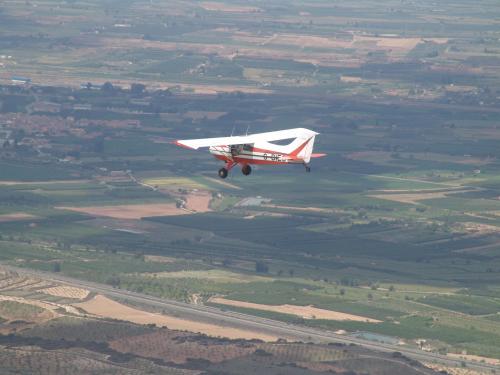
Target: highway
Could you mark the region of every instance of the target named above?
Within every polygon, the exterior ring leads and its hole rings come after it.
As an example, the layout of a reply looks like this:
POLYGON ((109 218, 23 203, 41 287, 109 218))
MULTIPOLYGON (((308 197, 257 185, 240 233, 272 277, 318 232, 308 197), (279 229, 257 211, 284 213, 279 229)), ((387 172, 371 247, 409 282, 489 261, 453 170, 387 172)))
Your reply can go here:
POLYGON ((107 285, 67 277, 59 274, 11 266, 0 264, 2 268, 24 275, 40 278, 58 283, 82 287, 96 293, 122 300, 127 300, 135 304, 146 305, 159 309, 167 314, 193 320, 265 333, 271 335, 297 341, 319 343, 331 343, 354 344, 369 349, 381 352, 399 352, 408 357, 423 362, 432 362, 453 367, 461 367, 464 362, 467 368, 482 372, 493 373, 500 370, 500 366, 474 361, 466 361, 401 345, 397 345, 375 342, 339 334, 327 330, 323 330, 297 325, 235 312, 227 311, 208 306, 190 304, 177 301, 159 298, 115 288, 107 285))

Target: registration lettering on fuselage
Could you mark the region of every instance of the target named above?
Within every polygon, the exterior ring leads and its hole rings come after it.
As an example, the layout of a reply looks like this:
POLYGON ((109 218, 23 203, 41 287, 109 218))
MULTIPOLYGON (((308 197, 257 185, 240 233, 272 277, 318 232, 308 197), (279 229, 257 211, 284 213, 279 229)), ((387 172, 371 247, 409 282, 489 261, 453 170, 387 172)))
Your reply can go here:
POLYGON ((272 154, 264 153, 263 156, 264 160, 281 161, 282 161, 281 159, 282 155, 281 154, 277 154, 271 153, 272 154))

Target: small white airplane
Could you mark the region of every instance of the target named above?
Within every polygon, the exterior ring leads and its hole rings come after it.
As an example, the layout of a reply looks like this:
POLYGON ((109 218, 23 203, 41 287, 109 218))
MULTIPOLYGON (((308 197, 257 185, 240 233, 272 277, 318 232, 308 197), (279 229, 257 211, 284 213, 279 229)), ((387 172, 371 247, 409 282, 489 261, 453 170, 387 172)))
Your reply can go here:
POLYGON ((327 154, 312 154, 315 137, 318 133, 308 129, 302 128, 294 128, 285 130, 261 133, 249 135, 214 138, 179 140, 172 142, 180 146, 191 149, 196 149, 204 147, 208 147, 210 152, 216 158, 225 162, 225 166, 218 170, 219 177, 226 178, 230 170, 235 166, 241 164, 243 175, 249 175, 252 170, 250 164, 303 164, 307 172, 311 172, 308 164, 311 158, 323 157, 327 154), (292 139, 290 143, 286 145, 281 145, 271 142, 292 139))

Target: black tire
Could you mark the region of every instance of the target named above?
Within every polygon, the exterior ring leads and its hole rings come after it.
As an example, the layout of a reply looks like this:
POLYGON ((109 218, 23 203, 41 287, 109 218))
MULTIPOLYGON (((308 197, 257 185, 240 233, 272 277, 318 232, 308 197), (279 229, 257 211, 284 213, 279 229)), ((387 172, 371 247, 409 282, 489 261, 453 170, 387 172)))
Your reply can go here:
POLYGON ((306 166, 306 172, 309 172, 307 173, 311 172, 311 168, 308 166, 306 166))
POLYGON ((223 167, 224 168, 219 169, 218 173, 219 177, 223 179, 227 177, 228 175, 228 171, 227 169, 223 167))
POLYGON ((242 173, 247 176, 251 174, 252 169, 249 164, 242 166, 242 173))

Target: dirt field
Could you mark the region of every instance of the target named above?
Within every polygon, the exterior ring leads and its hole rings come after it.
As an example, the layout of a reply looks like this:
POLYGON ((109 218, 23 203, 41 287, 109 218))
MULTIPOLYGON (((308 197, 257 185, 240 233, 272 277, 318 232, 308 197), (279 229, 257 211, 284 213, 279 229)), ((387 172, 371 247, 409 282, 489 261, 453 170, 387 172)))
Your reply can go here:
POLYGON ((91 180, 56 180, 52 181, 38 181, 34 182, 26 181, 0 181, 0 186, 5 185, 5 186, 22 185, 43 185, 64 184, 74 184, 87 183, 91 180))
POLYGON ((498 359, 485 357, 474 355, 465 355, 452 353, 448 353, 447 356, 454 358, 457 358, 466 360, 470 360, 479 362, 483 362, 494 365, 500 365, 500 360, 498 359))
POLYGON ((358 83, 362 82, 362 78, 361 77, 349 76, 341 76, 340 80, 342 81, 340 82, 351 83, 358 83))
POLYGON ((404 203, 414 204, 418 204, 418 201, 422 200, 442 198, 446 198, 449 194, 462 193, 468 190, 449 190, 451 191, 427 192, 409 193, 387 194, 379 194, 369 195, 369 197, 388 200, 393 201, 404 203))
POLYGON ((172 263, 176 261, 176 259, 174 258, 162 256, 152 255, 145 255, 145 257, 144 257, 146 262, 165 263, 172 263))
POLYGON ((57 286, 55 287, 40 290, 42 293, 55 296, 67 298, 80 299, 84 299, 91 293, 87 290, 75 287, 65 286, 57 286))
POLYGON ((188 178, 180 177, 157 177, 153 178, 149 178, 142 180, 142 183, 152 187, 164 189, 168 190, 189 189, 207 189, 207 187, 201 183, 192 179, 188 178))
MULTIPOLYGON (((244 41, 256 43, 263 45, 275 44, 296 46, 301 47, 312 47, 329 49, 352 48, 375 50, 379 49, 403 52, 409 52, 420 43, 425 41, 421 38, 406 38, 395 35, 391 36, 379 36, 379 37, 359 35, 352 35, 352 40, 331 38, 319 36, 314 36, 295 34, 275 34, 269 37, 264 37, 241 32, 235 34, 234 39, 244 41)), ((446 43, 448 39, 439 39, 439 38, 431 41, 436 43, 446 43)), ((428 42, 432 40, 425 39, 428 42)))
MULTIPOLYGON (((473 222, 463 222, 462 225, 463 227, 466 231, 471 233, 484 235, 485 234, 497 233, 500 232, 500 227, 498 226, 479 223, 473 222)), ((474 250, 472 249, 483 249, 487 247, 488 246, 478 246, 480 247, 469 248, 461 250, 461 252, 470 252, 474 250)))
POLYGON ((219 184, 226 187, 238 190, 242 190, 242 188, 240 187, 223 180, 205 176, 204 178, 209 181, 212 182, 219 184))
POLYGON ((375 43, 378 48, 385 49, 397 49, 407 51, 409 51, 416 47, 418 44, 422 42, 422 38, 411 38, 389 37, 372 37, 358 36, 354 36, 354 44, 363 43, 375 43))
POLYGON ((241 274, 223 270, 218 270, 214 269, 214 270, 187 271, 165 272, 143 274, 146 276, 150 276, 160 278, 187 279, 209 280, 214 282, 225 283, 237 283, 262 282, 271 282, 275 279, 252 275, 241 274))
MULTIPOLYGON (((11 296, 0 295, 0 302, 7 301, 16 302, 20 304, 35 306, 44 310, 40 313, 32 314, 29 316, 24 316, 23 319, 24 320, 32 322, 43 322, 60 316, 60 314, 55 311, 59 306, 35 300, 29 300, 24 298, 11 296)), ((3 318, 8 319, 17 320, 21 318, 18 311, 12 311, 12 315, 4 314, 3 318)))
POLYGON ((262 212, 255 212, 250 215, 244 216, 243 219, 251 220, 256 218, 257 217, 289 217, 292 215, 283 213, 269 212, 264 211, 262 212))
POLYGON ((199 5, 204 9, 210 11, 220 11, 224 12, 243 13, 253 13, 262 11, 260 8, 251 6, 235 5, 231 5, 218 2, 204 2, 199 5))
POLYGON ((140 219, 144 217, 159 216, 167 216, 188 214, 189 212, 176 207, 175 203, 166 203, 162 204, 149 204, 127 205, 103 206, 73 207, 59 206, 54 208, 69 210, 77 212, 84 213, 94 216, 99 216, 110 217, 120 219, 140 219))
POLYGON ((20 212, 19 213, 3 214, 0 215, 0 223, 4 222, 25 220, 36 218, 36 216, 20 212))
POLYGON ((320 319, 344 321, 353 321, 375 323, 379 323, 382 321, 360 316, 316 308, 312 306, 281 305, 266 305, 246 302, 238 301, 217 297, 213 297, 208 301, 215 303, 227 305, 275 312, 295 315, 307 319, 320 319))
MULTIPOLYGON (((433 161, 479 166, 489 164, 493 162, 493 159, 458 155, 448 155, 436 153, 427 152, 423 153, 401 153, 401 157, 406 158, 411 157, 418 160, 433 161)), ((393 161, 392 152, 380 151, 363 151, 361 152, 355 152, 344 155, 349 159, 380 163, 385 163, 393 161)), ((490 134, 487 138, 491 138, 490 134)), ((473 134, 476 135, 477 131, 473 134)))
POLYGON ((13 276, 10 276, 4 279, 0 280, 0 291, 5 291, 18 289, 21 290, 32 290, 33 288, 37 288, 50 287, 54 285, 50 282, 28 277, 23 277, 17 275, 13 276))
POLYGON ((487 373, 482 372, 478 372, 470 369, 458 367, 449 367, 433 363, 425 363, 424 361, 423 365, 432 369, 439 372, 440 371, 446 371, 446 374, 453 375, 484 375, 487 373))
POLYGON ((281 209, 294 210, 298 211, 319 212, 327 213, 340 212, 334 209, 330 209, 315 207, 306 207, 286 206, 282 205, 266 204, 262 204, 261 207, 276 208, 281 209))
POLYGON ((152 313, 143 311, 121 304, 101 295, 98 295, 89 301, 72 305, 84 310, 89 313, 97 316, 128 321, 139 324, 154 324, 172 329, 200 333, 215 337, 224 337, 234 339, 260 339, 264 341, 275 341, 279 338, 270 335, 229 327, 225 327, 211 324, 188 320, 170 316, 152 313))
POLYGON ((475 86, 465 85, 457 85, 451 84, 445 86, 445 90, 449 92, 470 92, 478 90, 479 89, 475 86))
POLYGON ((204 111, 203 111, 188 111, 183 115, 186 117, 191 118, 195 120, 200 120, 206 118, 212 120, 218 119, 220 117, 226 114, 227 112, 204 111))
POLYGON ((209 207, 210 202, 212 198, 211 193, 204 191, 200 191, 198 192, 194 192, 189 194, 186 198, 186 209, 197 212, 206 212, 211 211, 209 207))
POLYGON ((351 46, 352 42, 350 41, 324 37, 318 36, 313 36, 293 34, 275 34, 264 42, 262 43, 263 45, 272 44, 281 44, 298 46, 303 47, 310 46, 308 47, 331 48, 346 48, 351 46))

